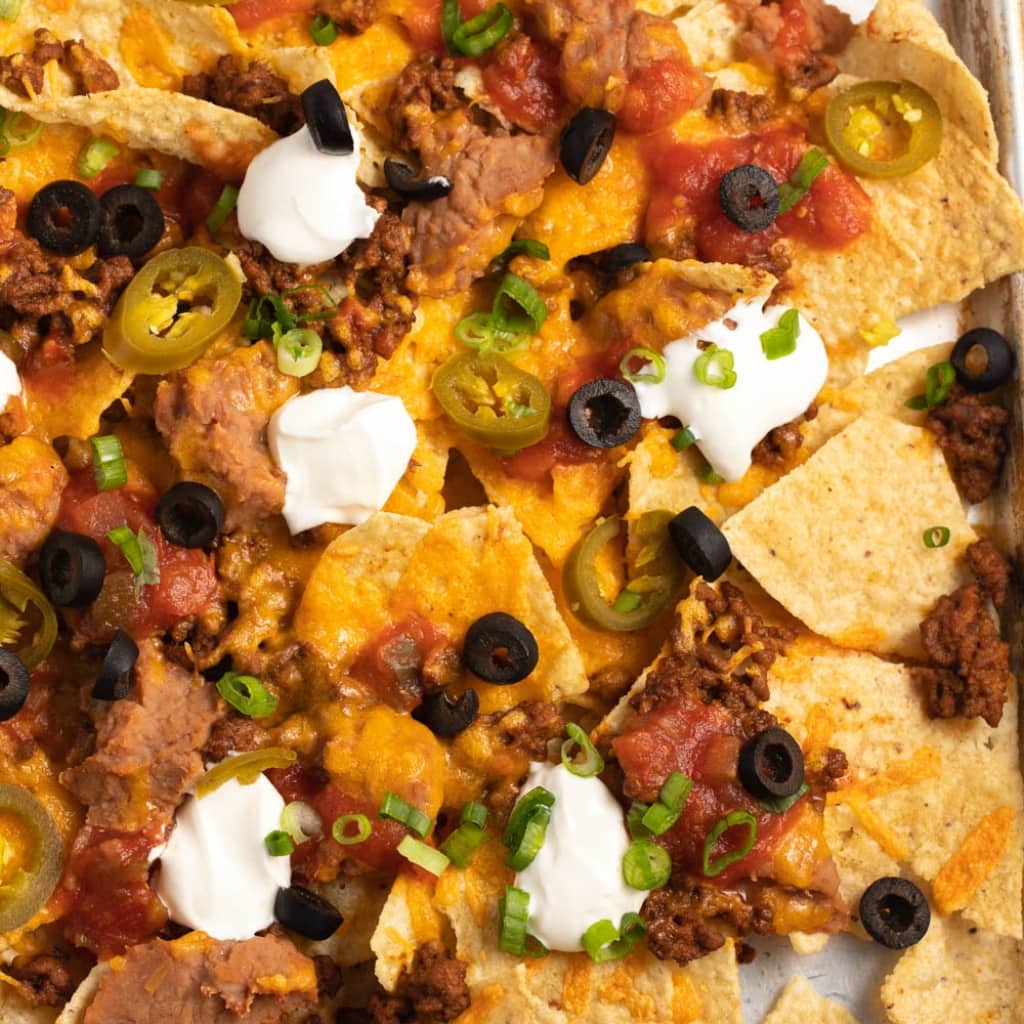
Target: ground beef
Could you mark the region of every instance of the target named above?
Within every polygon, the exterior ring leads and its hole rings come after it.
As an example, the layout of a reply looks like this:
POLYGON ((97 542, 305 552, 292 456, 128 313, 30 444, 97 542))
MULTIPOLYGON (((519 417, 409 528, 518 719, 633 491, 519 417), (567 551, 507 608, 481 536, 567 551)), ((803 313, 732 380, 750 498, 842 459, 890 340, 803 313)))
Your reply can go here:
POLYGON ((1001 609, 1005 604, 1012 572, 1011 565, 991 540, 984 538, 970 545, 966 552, 969 565, 976 579, 997 609, 1001 609))
POLYGON ((376 0, 318 0, 316 11, 328 16, 344 31, 349 34, 360 34, 370 27, 377 18, 377 5, 376 0))
POLYGON ((64 43, 65 57, 65 69, 80 83, 80 90, 87 94, 117 89, 120 83, 117 74, 110 65, 87 48, 81 41, 74 40, 64 43))
POLYGON ((837 791, 840 779, 846 775, 849 769, 849 764, 846 754, 841 750, 834 748, 826 748, 820 759, 813 762, 805 762, 805 778, 812 793, 818 794, 837 791))
POLYGON ((317 955, 312 958, 316 974, 318 998, 321 1000, 330 999, 336 996, 340 990, 342 983, 342 972, 339 966, 331 957, 324 955, 317 955))
POLYGON ((714 90, 711 94, 707 112, 709 116, 717 121, 729 134, 742 135, 755 131, 758 127, 771 118, 774 112, 774 102, 768 95, 759 95, 719 88, 714 90))
POLYGON ((982 717, 992 728, 999 724, 1007 697, 1007 683, 1010 671, 1008 645, 1002 641, 987 609, 981 587, 971 583, 942 598, 920 627, 922 642, 931 665, 912 669, 913 676, 924 692, 928 714, 933 718, 982 717))
POLYGON ((945 401, 930 411, 925 424, 937 437, 960 493, 968 501, 974 503, 984 501, 996 486, 1008 448, 1006 432, 1009 419, 1009 412, 1000 405, 985 404, 981 396, 967 393, 957 385, 945 401))
POLYGON ((528 699, 500 715, 489 716, 488 720, 503 744, 523 753, 532 761, 545 758, 548 742, 563 735, 565 724, 555 704, 528 699))
POLYGON ((255 118, 281 136, 292 134, 305 123, 300 98, 290 92, 287 82, 262 61, 254 61, 246 66, 234 55, 225 54, 220 57, 213 71, 187 75, 183 79, 182 91, 186 94, 255 118))
POLYGON ((439 942, 429 942, 419 947, 412 965, 401 974, 392 995, 373 995, 369 1001, 373 1024, 430 1024, 435 1021, 450 1022, 470 1007, 470 995, 466 980, 467 965, 449 954, 439 942))
POLYGON ((35 31, 33 51, 0 57, 0 84, 27 98, 31 98, 43 92, 45 84, 45 64, 56 60, 71 78, 75 94, 87 94, 116 89, 120 85, 118 75, 108 63, 90 50, 79 39, 62 42, 47 29, 41 27, 35 31))
POLYGON ((817 404, 813 402, 806 412, 796 419, 773 429, 754 447, 751 456, 753 463, 773 468, 783 468, 790 464, 795 454, 803 444, 802 424, 815 418, 818 411, 817 404))
POLYGON ((630 701, 638 713, 643 714, 678 696, 685 696, 695 701, 720 703, 740 720, 748 736, 774 725, 774 717, 758 706, 770 697, 767 681, 768 672, 790 636, 785 630, 769 625, 752 609, 741 590, 728 582, 722 582, 717 590, 702 582, 698 586, 691 604, 670 635, 670 652, 657 663, 649 675, 645 688, 630 701), (751 653, 738 664, 731 665, 734 654, 746 647, 751 653), (685 616, 694 616, 698 629, 685 616))
POLYGON ((20 982, 22 986, 21 992, 27 995, 33 1006, 63 1006, 75 990, 76 984, 64 958, 48 954, 44 954, 25 960, 18 960, 3 968, 4 973, 20 982))
POLYGON ((261 243, 243 239, 233 249, 238 258, 246 278, 246 297, 283 293, 313 281, 314 275, 295 264, 282 262, 273 257, 261 243))
POLYGON ((240 753, 260 749, 270 743, 270 737, 267 731, 250 718, 229 712, 225 717, 220 719, 213 724, 209 737, 202 751, 203 761, 218 762, 235 753, 240 753))
POLYGON ((409 117, 409 112, 426 110, 434 114, 440 114, 465 107, 465 102, 455 88, 456 66, 454 60, 448 57, 422 56, 408 64, 399 75, 387 106, 387 119, 392 131, 393 140, 397 148, 412 152, 419 152, 419 129, 417 120, 409 117))

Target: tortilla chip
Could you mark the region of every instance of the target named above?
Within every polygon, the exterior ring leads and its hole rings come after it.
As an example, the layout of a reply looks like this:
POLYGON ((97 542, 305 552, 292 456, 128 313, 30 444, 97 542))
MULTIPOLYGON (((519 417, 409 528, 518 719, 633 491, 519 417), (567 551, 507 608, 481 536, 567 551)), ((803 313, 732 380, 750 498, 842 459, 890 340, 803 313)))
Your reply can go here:
POLYGON ((58 1017, 56 1024, 80 1024, 88 1007, 95 996, 104 975, 111 969, 108 963, 99 963, 94 967, 80 984, 58 1017))
POLYGON ((411 458, 409 467, 386 502, 384 511, 432 521, 445 512, 445 501, 442 494, 448 462, 449 447, 446 435, 438 429, 435 423, 429 422, 416 424, 417 445, 411 458))
POLYGON ((788 983, 771 1011, 762 1024, 858 1024, 856 1018, 843 1007, 820 995, 804 977, 796 976, 788 983))
POLYGON ((842 645, 882 653, 915 656, 922 654, 918 627, 940 598, 967 580, 963 552, 976 539, 934 436, 929 431, 874 414, 861 417, 724 525, 734 555, 775 599, 814 631, 842 645), (924 546, 923 534, 936 525, 950 529, 949 544, 935 549, 924 546))
POLYGON ((317 891, 342 914, 343 922, 337 931, 327 939, 319 942, 303 941, 300 947, 308 956, 327 955, 344 969, 372 959, 371 939, 389 893, 389 886, 375 875, 359 875, 354 877, 340 877, 332 882, 317 887, 317 891))
POLYGON ((674 21, 695 66, 709 70, 716 69, 736 59, 736 42, 742 29, 742 21, 737 15, 735 8, 721 0, 698 0, 691 10, 674 21))
MULTIPOLYGON (((1021 884, 1024 859, 1024 789, 1018 769, 1017 694, 1014 686, 999 727, 993 730, 980 720, 927 718, 921 695, 905 666, 808 639, 797 643, 773 667, 769 681, 772 697, 767 706, 806 748, 811 737, 809 758, 828 745, 845 752, 851 766, 838 791, 829 795, 826 813, 827 836, 840 872, 842 896, 855 908, 865 887, 880 876, 899 874, 901 865, 926 882, 942 878, 943 899, 976 925, 1013 938, 1021 938, 1021 884), (995 815, 998 827, 981 824, 995 815)), ((936 916, 943 909, 933 900, 936 916)))
POLYGON ((1024 974, 1019 967, 1024 957, 1024 944, 1007 937, 969 927, 955 918, 933 917, 928 935, 904 954, 883 984, 881 997, 889 1024, 934 1024, 938 1021, 956 1020, 958 1024, 1017 1024, 1024 1001, 1024 974))

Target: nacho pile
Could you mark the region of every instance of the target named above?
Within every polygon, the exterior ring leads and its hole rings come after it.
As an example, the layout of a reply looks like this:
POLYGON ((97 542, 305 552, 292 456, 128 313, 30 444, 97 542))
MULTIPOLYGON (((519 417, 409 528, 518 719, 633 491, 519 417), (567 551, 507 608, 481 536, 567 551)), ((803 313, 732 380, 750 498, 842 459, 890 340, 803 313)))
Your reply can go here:
MULTIPOLYGON (((1015 343, 984 323, 934 337, 867 374, 868 355, 900 335, 900 321, 1024 269, 1024 205, 1003 177, 987 97, 919 0, 832 5, 822 0, 513 0, 238 0, 224 5, 167 0, 0 0, 0 1019, 4 1024, 206 1022, 740 1024, 755 935, 813 954, 841 930, 892 950, 874 1002, 887 1024, 1017 1020, 1021 1001, 1024 792, 1019 767, 1019 691, 1002 629, 1017 612, 1010 552, 996 512, 1011 447, 1015 343)), ((765 1024, 856 1020, 817 985, 811 965, 780 992, 765 1024)))

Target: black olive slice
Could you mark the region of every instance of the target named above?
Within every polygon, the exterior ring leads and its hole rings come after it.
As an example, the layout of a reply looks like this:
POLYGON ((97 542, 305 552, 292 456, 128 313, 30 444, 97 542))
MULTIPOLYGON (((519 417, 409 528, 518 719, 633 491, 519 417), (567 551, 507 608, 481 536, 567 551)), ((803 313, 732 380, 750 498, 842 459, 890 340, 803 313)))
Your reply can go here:
POLYGON ((422 702, 412 713, 413 717, 429 728, 436 735, 443 738, 452 738, 468 728, 477 718, 479 707, 479 698, 476 690, 468 689, 459 697, 453 700, 443 691, 434 692, 425 696, 422 702))
POLYGON ((993 390, 1009 379, 1014 370, 1015 360, 1013 349, 1005 337, 997 331, 987 328, 975 328, 964 334, 957 342, 952 351, 951 360, 958 382, 968 391, 978 393, 993 390))
POLYGON ((691 506, 674 517, 668 524, 669 535, 683 560, 692 571, 709 582, 716 581, 728 567, 732 559, 732 553, 727 539, 714 523, 697 507, 691 506))
POLYGON ((779 217, 780 199, 778 186, 770 173, 756 165, 742 165, 731 170, 724 175, 720 182, 719 200, 722 211, 729 220, 744 231, 759 232, 770 226, 779 217))
POLYGON ((65 531, 57 530, 52 533, 44 544, 40 556, 39 570, 42 589, 53 604, 62 607, 82 607, 92 602, 100 594, 105 576, 105 565, 102 551, 96 541, 87 536, 65 531))
POLYGON ((623 243, 592 254, 588 258, 593 261, 599 271, 610 274, 626 269, 639 263, 650 262, 653 257, 650 249, 640 243, 623 243))
POLYGON ((0 649, 0 721, 5 721, 13 717, 24 705, 29 692, 30 680, 28 671, 23 663, 14 653, 0 649))
POLYGON ((531 631, 522 622, 503 612, 495 612, 483 616, 470 626, 465 638, 463 650, 463 661, 473 673, 486 682, 504 685, 518 682, 528 676, 537 665, 539 654, 537 642, 531 631))
POLYGON ((212 488, 197 482, 182 482, 173 486, 161 497, 156 510, 156 518, 161 531, 167 540, 180 547, 193 548, 207 548, 215 542, 221 531, 223 525, 225 510, 222 500, 212 488))
POLYGON ((28 234, 37 240, 42 247, 62 255, 74 255, 82 252, 96 240, 101 220, 100 202, 91 190, 82 183, 71 180, 59 180, 46 185, 35 194, 28 208, 26 225, 28 234))
POLYGON ((97 241, 99 255, 105 257, 123 255, 134 259, 142 256, 155 246, 163 236, 165 223, 163 211, 149 190, 132 184, 123 184, 110 189, 100 198, 101 220, 97 241))
POLYGON ((389 157, 384 162, 384 174, 389 186, 402 196, 411 200, 428 201, 442 198, 450 193, 453 187, 451 181, 443 176, 418 177, 409 165, 389 157))
POLYGON ((739 778, 744 788, 758 800, 775 800, 790 797, 798 792, 804 781, 804 764, 801 749, 793 737, 781 728, 774 727, 765 730, 748 739, 741 748, 738 764, 739 778))
POLYGON ((343 924, 343 917, 329 902, 310 890, 300 886, 295 885, 279 889, 275 899, 274 910, 275 919, 283 926, 314 941, 321 941, 330 937, 343 924))
POLYGON ((628 442, 639 430, 641 422, 641 412, 639 399, 633 387, 627 383, 600 377, 583 385, 571 397, 568 408, 568 415, 570 426, 579 439, 589 446, 599 448, 613 448, 628 442))
POLYGON ((328 79, 322 79, 307 88, 300 96, 307 126, 318 151, 333 155, 348 155, 354 152, 354 142, 344 105, 334 85, 328 79))
POLYGON ((616 128, 616 118, 614 114, 601 109, 586 107, 578 111, 570 120, 561 134, 560 145, 560 158, 563 166, 570 177, 580 185, 585 185, 598 173, 612 146, 616 128))
POLYGON ((903 949, 918 943, 928 931, 931 917, 929 904, 924 894, 914 883, 899 877, 887 876, 877 880, 867 888, 861 898, 859 912, 862 924, 872 939, 889 949, 903 949))
POLYGON ((131 674, 139 654, 139 650, 135 642, 125 631, 118 629, 105 655, 91 693, 92 698, 107 701, 123 700, 129 693, 131 681, 131 674))

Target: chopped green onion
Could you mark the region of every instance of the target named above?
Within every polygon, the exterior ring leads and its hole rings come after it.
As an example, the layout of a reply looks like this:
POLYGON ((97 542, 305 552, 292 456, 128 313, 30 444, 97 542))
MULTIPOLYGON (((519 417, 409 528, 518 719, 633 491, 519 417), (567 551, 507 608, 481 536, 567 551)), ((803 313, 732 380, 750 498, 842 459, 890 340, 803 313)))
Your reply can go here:
POLYGON ((92 451, 92 464, 97 490, 106 491, 122 487, 127 481, 127 467, 121 443, 116 435, 93 436, 90 440, 92 451))
POLYGON ((650 833, 643 824, 643 818, 650 806, 638 801, 633 801, 627 813, 627 824, 631 837, 635 839, 646 838, 650 838, 650 833))
POLYGON ((456 324, 455 333, 458 339, 469 347, 485 351, 493 351, 503 354, 508 354, 518 351, 528 343, 528 334, 501 329, 495 325, 493 314, 488 312, 475 312, 465 317, 456 324))
POLYGON ((689 427, 683 427, 673 435, 670 442, 672 446, 676 451, 680 452, 687 449, 696 443, 697 438, 689 427))
POLYGON ((917 411, 926 410, 928 406, 926 398, 924 394, 919 394, 912 397, 906 401, 905 406, 910 409, 917 411))
POLYGON ((443 41, 449 53, 455 53, 454 34, 461 24, 462 18, 459 0, 442 0, 441 25, 443 41))
POLYGON ((381 818, 389 818, 402 824, 421 837, 425 837, 429 833, 431 826, 431 820, 425 813, 411 805, 396 794, 390 791, 385 793, 378 813, 381 818))
POLYGON ((279 830, 275 830, 268 833, 264 838, 264 844, 267 851, 273 857, 289 856, 295 851, 295 844, 291 836, 287 831, 279 830))
POLYGON ((926 392, 925 397, 928 408, 933 408, 946 400, 952 389, 955 379, 955 371, 951 362, 945 361, 936 364, 929 368, 926 379, 926 392))
POLYGON ((137 174, 135 180, 136 186, 152 190, 159 190, 163 184, 163 173, 155 169, 142 169, 137 174))
POLYGON ((630 887, 640 890, 650 890, 665 885, 671 874, 671 859, 668 853, 663 847, 652 841, 644 838, 635 838, 623 856, 622 865, 623 878, 630 887))
POLYGON ((649 348, 636 347, 629 350, 620 362, 619 368, 624 378, 632 383, 648 383, 657 384, 664 380, 666 373, 666 364, 662 355, 649 348), (639 360, 644 364, 640 370, 632 370, 633 360, 639 360))
POLYGON ((249 717, 260 718, 270 716, 276 709, 278 701, 256 677, 232 671, 228 671, 216 684, 216 688, 225 701, 241 713, 249 717))
POLYGON ((276 338, 275 346, 278 371, 290 376, 300 378, 307 376, 316 370, 319 365, 323 350, 322 338, 309 328, 294 328, 276 338))
POLYGON ((624 614, 628 614, 638 609, 643 602, 642 596, 625 587, 620 593, 611 607, 615 611, 624 614))
POLYGON ((503 837, 503 842, 509 852, 506 858, 506 865, 518 871, 532 863, 543 844, 555 799, 554 795, 543 787, 535 787, 518 801, 511 815, 503 837))
POLYGON ((337 26, 333 20, 326 14, 320 14, 315 17, 310 26, 310 34, 314 42, 319 46, 328 46, 336 40, 339 34, 337 26))
POLYGON ((705 460, 697 472, 698 477, 702 483, 713 485, 721 484, 725 482, 724 477, 717 473, 708 461, 705 460))
POLYGON ((101 173, 120 152, 119 147, 110 140, 101 137, 91 139, 82 149, 78 158, 76 168, 80 176, 88 180, 94 179, 101 173))
POLYGON ((466 804, 463 808, 459 825, 441 845, 440 849, 457 867, 464 868, 470 865, 477 850, 488 839, 485 827, 488 812, 483 805, 471 802, 466 804))
POLYGON ((336 314, 337 304, 327 289, 322 285, 311 283, 288 290, 281 295, 269 293, 254 298, 250 301, 243 324, 243 335, 250 340, 261 338, 275 338, 311 321, 328 320, 336 314), (285 304, 284 299, 299 292, 311 290, 320 291, 329 302, 329 308, 318 312, 296 314, 285 304))
POLYGON ((734 370, 734 356, 731 350, 720 348, 716 345, 712 344, 700 354, 694 363, 693 369, 695 377, 703 384, 725 390, 730 389, 736 384, 737 376, 734 370))
POLYGON ((658 801, 651 805, 642 817, 642 824, 652 835, 661 836, 676 823, 686 802, 692 787, 691 779, 674 770, 663 784, 660 791, 658 801))
MULTIPOLYGON (((458 53, 468 57, 477 57, 490 49, 512 29, 514 21, 512 13, 504 3, 499 2, 487 10, 452 29, 450 35, 451 47, 458 53)), ((454 10, 458 11, 457 2, 454 10)), ((442 28, 445 27, 443 17, 442 28)))
POLYGON ((224 186, 214 207, 209 214, 206 221, 206 226, 211 234, 216 233, 224 223, 229 215, 236 207, 239 193, 239 188, 229 184, 224 186))
POLYGON ((501 951, 514 955, 523 955, 526 949, 528 913, 530 896, 526 891, 507 884, 504 894, 499 899, 499 931, 498 946, 501 951))
POLYGON ((618 928, 608 918, 596 922, 587 929, 579 941, 594 963, 602 963, 623 958, 628 955, 642 939, 647 932, 639 915, 633 912, 625 913, 618 928))
POLYGON ((806 152, 797 168, 787 181, 779 186, 780 207, 779 214, 785 214, 807 194, 816 179, 830 165, 827 156, 820 148, 813 147, 806 152))
POLYGON ((366 841, 372 834, 372 824, 366 814, 353 813, 340 816, 332 823, 331 834, 335 841, 343 846, 360 844, 366 841), (354 826, 355 832, 351 831, 354 826))
POLYGON ((465 804, 462 809, 460 815, 460 824, 467 825, 474 825, 481 828, 485 828, 488 817, 488 810, 483 804, 471 801, 465 804))
POLYGON ((512 241, 506 249, 491 261, 491 267, 496 268, 503 265, 516 255, 523 254, 539 260, 550 260, 550 250, 546 244, 533 239, 517 239, 512 241))
POLYGON ((118 547, 131 568, 135 578, 136 598, 140 594, 142 585, 157 585, 160 581, 160 568, 156 548, 141 526, 137 535, 125 524, 108 532, 107 538, 118 547))
POLYGON ((705 840, 702 857, 703 874, 707 877, 714 877, 720 874, 730 865, 744 858, 749 854, 757 839, 757 822, 753 815, 745 811, 733 811, 718 821, 705 840), (746 827, 748 831, 746 839, 739 849, 728 852, 712 861, 711 856, 714 845, 726 832, 737 827, 746 827))
POLYGON ((23 0, 0 0, 0 19, 10 21, 14 21, 18 16, 23 4, 23 0))
POLYGON ((809 792, 809 785, 805 782, 803 782, 797 792, 787 797, 782 797, 771 800, 764 800, 758 801, 761 807, 770 813, 777 814, 783 814, 793 807, 799 800, 809 792))
POLYGON ((951 532, 949 528, 944 526, 933 526, 926 530, 923 535, 923 542, 925 546, 930 549, 934 549, 943 547, 947 545, 951 538, 951 532))
POLYGON ((604 769, 604 761, 587 734, 581 727, 574 723, 569 723, 566 728, 568 737, 561 745, 561 761, 565 768, 571 773, 580 777, 591 777, 600 774, 604 769), (578 746, 583 756, 583 760, 576 760, 572 755, 572 749, 574 744, 578 746))
POLYGON ((410 862, 437 876, 441 875, 449 865, 449 858, 439 850, 410 835, 406 835, 397 847, 398 853, 410 862))
POLYGON ((524 279, 513 273, 506 273, 502 279, 494 298, 492 309, 492 323, 495 328, 517 334, 536 334, 540 329, 548 314, 547 306, 532 285, 524 279), (508 309, 509 303, 522 312, 517 313, 508 309))
POLYGON ((281 814, 280 821, 282 828, 289 834, 296 845, 300 845, 313 837, 322 835, 322 820, 316 810, 309 804, 299 801, 291 801, 286 805, 281 814))
POLYGON ((23 112, 10 111, 0 108, 0 156, 6 155, 10 150, 24 148, 33 144, 41 136, 45 126, 42 122, 36 121, 23 112))
POLYGON ((763 352, 768 360, 775 360, 791 354, 796 350, 796 342, 800 332, 799 319, 799 312, 795 309, 788 309, 781 316, 777 326, 762 333, 760 339, 763 352))

